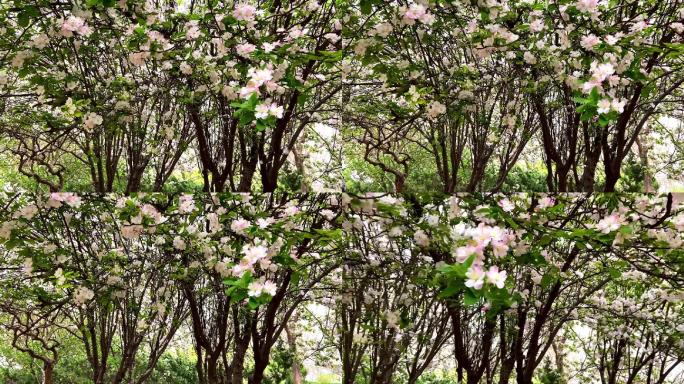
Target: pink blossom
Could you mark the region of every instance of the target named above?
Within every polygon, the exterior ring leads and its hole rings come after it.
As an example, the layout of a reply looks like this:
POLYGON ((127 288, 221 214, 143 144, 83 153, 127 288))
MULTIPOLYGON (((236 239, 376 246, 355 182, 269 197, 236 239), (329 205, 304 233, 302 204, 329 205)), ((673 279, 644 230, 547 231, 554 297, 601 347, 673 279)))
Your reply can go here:
POLYGON ((617 230, 624 224, 624 220, 618 213, 614 213, 604 218, 597 223, 596 228, 603 233, 609 233, 617 230))
POLYGON ((190 21, 185 24, 186 32, 186 39, 190 40, 194 40, 198 38, 201 34, 201 31, 198 24, 198 21, 194 20, 193 20, 191 21, 190 21))
POLYGON ((269 111, 269 106, 266 104, 260 104, 255 107, 255 115, 256 119, 265 119, 268 117, 269 111))
POLYGON ((541 19, 534 19, 530 24, 530 31, 535 32, 539 32, 543 30, 545 26, 543 20, 541 19))
POLYGON ((581 47, 587 50, 593 50, 593 47, 599 44, 600 43, 600 39, 596 36, 592 34, 587 36, 582 37, 581 41, 580 42, 581 47))
POLYGON ((251 297, 257 297, 261 296, 262 292, 263 292, 264 288, 263 284, 259 281, 252 281, 248 286, 248 295, 251 297))
POLYGON ((188 194, 183 194, 185 195, 180 196, 179 201, 178 211, 181 213, 189 213, 195 210, 195 202, 193 196, 188 194))
POLYGON ((241 98, 245 99, 249 99, 252 95, 253 94, 259 94, 258 86, 257 86, 252 82, 251 82, 247 84, 247 86, 241 88, 239 93, 241 98))
POLYGON ((488 282, 494 285, 500 289, 504 287, 507 276, 507 272, 503 271, 499 271, 498 266, 491 266, 486 273, 487 279, 488 282))
POLYGON ((476 257, 482 255, 483 249, 481 246, 474 246, 471 245, 467 246, 456 248, 455 255, 457 262, 462 263, 466 261, 471 255, 476 255, 476 257))
POLYGON ((279 106, 274 103, 272 103, 269 107, 269 114, 279 119, 283 117, 284 110, 282 106, 279 106))
POLYGON ((266 257, 269 249, 261 245, 247 245, 243 247, 242 252, 244 255, 244 259, 247 264, 253 265, 260 260, 266 257))
POLYGON ((250 79, 254 84, 254 85, 258 87, 269 81, 273 79, 273 72, 269 69, 257 69, 251 68, 248 72, 250 79))
POLYGON ((548 197, 548 196, 539 200, 539 204, 538 205, 540 209, 543 209, 551 207, 555 205, 555 199, 552 197, 548 197))
POLYGON ((253 21, 256 13, 256 8, 249 4, 242 2, 237 4, 232 14, 237 20, 242 21, 253 21))
POLYGON ((271 296, 273 296, 276 294, 277 288, 276 284, 271 281, 265 281, 263 285, 263 291, 271 296))
POLYGON ((255 51, 256 47, 252 44, 248 43, 244 43, 236 46, 236 50, 238 55, 245 57, 248 57, 251 53, 255 51))
POLYGON ((533 65, 537 63, 537 59, 531 52, 527 51, 526 51, 523 56, 524 61, 528 64, 533 65))
POLYGON ((485 273, 479 265, 475 264, 470 267, 466 273, 467 281, 466 279, 465 286, 468 287, 473 288, 477 290, 481 289, 483 285, 484 281, 485 273))
POLYGON ((499 207, 500 207, 506 212, 511 212, 514 210, 515 206, 509 199, 505 198, 503 199, 501 199, 498 203, 499 207))
POLYGON ((405 11, 403 16, 405 20, 418 20, 426 14, 426 9, 423 5, 417 4, 411 4, 405 11))
POLYGON ((251 226, 249 221, 242 218, 238 218, 240 219, 233 220, 231 224, 231 230, 239 234, 244 234, 244 231, 251 226))
POLYGON ((446 113, 446 106, 438 101, 432 101, 429 105, 427 110, 427 114, 429 118, 433 119, 440 115, 446 113))
POLYGON ((590 13, 595 11, 598 7, 598 0, 579 0, 575 5, 577 9, 581 12, 586 12, 590 13))
POLYGON ((623 113, 625 104, 626 104, 626 100, 624 99, 619 99, 621 100, 615 99, 613 101, 612 99, 611 107, 612 109, 619 113, 623 113))
POLYGON ((609 112, 610 112, 611 106, 611 101, 608 99, 601 99, 598 103, 598 107, 597 112, 600 114, 605 114, 609 112))
POLYGON ((73 37, 73 31, 81 35, 88 36, 93 31, 86 23, 82 18, 73 15, 63 22, 60 32, 63 36, 68 37, 73 37))

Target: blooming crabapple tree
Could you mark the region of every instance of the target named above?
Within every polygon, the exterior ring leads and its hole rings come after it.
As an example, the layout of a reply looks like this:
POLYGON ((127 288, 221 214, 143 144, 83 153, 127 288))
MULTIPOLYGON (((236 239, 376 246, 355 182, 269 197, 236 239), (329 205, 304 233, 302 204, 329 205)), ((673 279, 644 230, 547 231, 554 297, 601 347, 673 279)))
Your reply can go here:
POLYGON ((190 306, 190 318, 198 359, 197 370, 202 382, 211 383, 227 382, 241 383, 245 374, 245 360, 249 347, 254 363, 249 379, 250 383, 262 383, 269 363, 271 350, 281 335, 297 307, 308 300, 308 294, 326 276, 338 267, 340 261, 334 257, 334 250, 340 246, 338 231, 331 222, 336 216, 327 195, 317 195, 294 197, 276 194, 259 196, 218 194, 196 200, 190 195, 182 195, 170 212, 175 212, 173 219, 175 229, 164 246, 178 268, 177 279, 190 306))
POLYGON ((334 323, 319 332, 339 357, 342 382, 417 382, 444 358, 455 363, 456 381, 465 382, 531 383, 543 361, 552 357, 562 377, 581 370, 610 382, 675 382, 684 332, 680 327, 682 312, 682 207, 672 196, 620 195, 501 195, 425 196, 238 194, 83 196, 65 193, 38 195, 3 193, 0 234, 3 246, 0 315, 17 348, 41 362, 46 383, 69 351, 61 347, 65 335, 79 341, 88 359, 90 382, 146 382, 180 327, 187 327, 195 352, 198 383, 266 383, 275 345, 293 329, 295 313, 317 325, 317 315, 307 316, 308 304, 326 303, 334 323), (573 355, 574 348, 583 351, 584 360, 573 355))
POLYGON ((93 382, 145 381, 182 321, 189 317, 196 345, 198 377, 205 382, 242 382, 246 355, 250 345, 255 364, 249 382, 261 383, 271 350, 296 307, 307 299, 307 294, 320 280, 338 266, 330 254, 339 236, 327 223, 336 217, 325 195, 277 200, 275 195, 252 198, 248 195, 204 195, 205 201, 191 196, 141 195, 137 197, 90 197, 83 199, 73 194, 55 193, 44 199, 40 196, 33 202, 23 195, 6 195, 2 232, 9 268, 24 289, 37 295, 39 302, 56 306, 64 320, 59 324, 82 341, 90 362, 93 382), (136 354, 145 351, 149 364, 141 370, 134 366, 136 354), (120 366, 111 373, 108 362, 121 348, 120 366))
POLYGON ((427 291, 420 286, 425 283, 430 265, 412 250, 413 242, 398 235, 396 228, 392 230, 393 218, 389 214, 374 213, 374 202, 371 196, 350 202, 342 225, 351 245, 349 254, 344 256, 347 261, 341 273, 335 307, 337 344, 342 366, 342 382, 394 383, 401 378, 408 383, 416 383, 449 338, 447 315, 444 306, 440 304, 436 290, 427 291))
POLYGON ((0 8, 0 19, 7 25, 1 29, 3 71, 0 75, 4 109, 10 111, 2 128, 12 139, 22 173, 53 190, 63 189, 69 161, 85 164, 94 190, 99 192, 114 191, 119 172, 126 172, 123 191, 138 191, 145 185, 160 190, 192 142, 197 148, 205 190, 250 190, 257 170, 263 190, 274 191, 280 171, 301 135, 312 123, 330 118, 331 104, 340 88, 338 64, 345 51, 340 38, 340 14, 346 6, 345 2, 275 1, 193 2, 187 7, 172 2, 104 1, 55 5, 49 2, 37 1, 0 8))
POLYGON ((259 10, 245 1, 221 9, 210 2, 207 11, 200 15, 189 14, 190 21, 185 24, 185 61, 180 69, 182 76, 187 78, 188 110, 194 125, 205 184, 210 190, 232 190, 249 191, 258 165, 263 190, 269 192, 276 188, 279 172, 302 133, 310 124, 330 118, 330 104, 341 89, 339 63, 347 43, 344 47, 340 37, 341 23, 340 18, 346 6, 343 2, 296 1, 292 2, 268 1, 259 3, 259 10))
POLYGON ((171 10, 168 6, 155 9, 130 4, 130 9, 120 9, 61 4, 38 1, 18 3, 18 7, 3 7, 1 17, 3 21, 2 42, 8 49, 3 57, 3 96, 6 101, 3 133, 14 140, 15 144, 11 149, 19 159, 19 171, 54 191, 66 188, 83 188, 69 172, 75 162, 87 173, 80 175, 91 183, 90 191, 105 192, 118 189, 130 192, 140 190, 145 176, 153 190, 160 190, 192 140, 189 134, 190 126, 178 101, 182 97, 174 87, 175 78, 159 64, 144 65, 140 55, 134 49, 145 43, 148 57, 151 49, 159 59, 172 47, 161 28, 147 30, 136 22, 144 19, 151 24, 171 10))
POLYGON ((552 175, 550 163, 556 168, 556 181, 559 191, 568 178, 567 173, 576 174, 577 163, 582 165, 581 177, 573 176, 576 190, 593 190, 594 176, 600 155, 604 167, 606 191, 614 191, 622 163, 652 115, 675 94, 682 82, 680 63, 676 58, 681 47, 681 5, 677 2, 631 4, 628 10, 616 4, 602 4, 592 1, 557 3, 544 9, 532 9, 521 22, 512 29, 522 37, 513 46, 524 52, 522 60, 530 67, 530 79, 536 83, 531 92, 534 107, 539 115, 548 173, 552 175))
MULTIPOLYGON (((446 187, 450 187, 458 173, 448 174, 460 168, 466 155, 472 155, 474 181, 494 151, 499 157, 498 175, 504 177, 525 146, 530 135, 536 132, 546 167, 548 190, 594 190, 599 163, 603 166, 604 190, 613 191, 620 176, 623 162, 661 110, 678 101, 681 90, 682 7, 679 2, 639 2, 628 5, 583 0, 544 2, 520 1, 465 3, 450 1, 389 2, 360 1, 367 38, 359 41, 355 47, 356 56, 366 69, 364 99, 385 98, 382 107, 369 108, 379 112, 379 123, 373 115, 353 120, 353 124, 365 127, 369 143, 367 150, 380 168, 395 167, 387 171, 400 179, 405 176, 409 157, 390 140, 397 140, 405 146, 415 141, 435 156, 437 171, 446 187), (404 130, 408 126, 420 126, 417 132, 425 131, 425 119, 429 128, 427 137, 418 140, 416 130, 404 130), (465 134, 454 128, 470 124, 476 126, 465 134), (514 96, 508 95, 506 89, 514 90, 514 96)), ((499 176, 494 185, 501 186, 499 176)))
POLYGON ((579 344, 587 357, 570 364, 571 374, 577 374, 585 380, 591 380, 590 377, 600 377, 601 383, 633 383, 637 382, 658 383, 681 380, 681 372, 676 371, 677 365, 683 360, 684 342, 681 337, 682 326, 678 319, 681 315, 681 292, 677 287, 638 271, 622 272, 620 281, 613 287, 593 296, 580 311, 584 325, 566 328, 566 335, 571 341, 570 345, 579 344))
POLYGON ((359 102, 348 105, 349 112, 345 116, 351 124, 362 128, 366 160, 395 176, 395 191, 401 191, 413 160, 407 145, 412 145, 427 154, 439 178, 441 191, 448 193, 461 190, 472 191, 484 188, 485 171, 497 173, 491 187, 499 189, 536 128, 535 117, 520 90, 523 86, 515 77, 518 68, 507 61, 493 57, 483 58, 468 48, 470 36, 466 24, 478 15, 477 9, 466 7, 438 7, 431 9, 416 4, 406 7, 390 2, 365 16, 362 8, 358 20, 365 26, 370 37, 358 42, 353 58, 365 76, 350 80, 352 99, 359 102))
POLYGON ((2 327, 11 333, 11 346, 21 352, 40 362, 43 378, 43 383, 53 383, 54 368, 60 358, 61 340, 65 333, 59 329, 60 320, 59 303, 55 305, 46 305, 33 298, 30 290, 24 290, 17 287, 17 281, 9 277, 10 272, 3 270, 3 293, 0 304, 3 315, 2 327))
POLYGON ((49 190, 139 191, 184 188, 173 183, 187 169, 205 191, 235 191, 292 189, 313 174, 301 145, 317 123, 339 126, 348 142, 342 164, 359 164, 391 177, 395 191, 415 188, 416 178, 445 192, 502 189, 528 157, 545 170, 548 191, 614 190, 633 156, 646 171, 645 189, 653 189, 653 155, 647 145, 661 116, 671 117, 681 101, 682 7, 679 1, 600 2, 593 0, 460 2, 453 0, 387 1, 244 0, 221 2, 213 0, 186 2, 128 0, 124 1, 98 0, 59 3, 15 0, 0 7, 0 96, 3 142, 13 165, 27 178, 49 190))
MULTIPOLYGON (((442 287, 441 298, 446 300, 453 325, 455 354, 458 364, 459 380, 466 379, 469 384, 496 378, 505 384, 513 373, 519 383, 531 383, 535 370, 552 347, 556 337, 570 320, 579 319, 578 309, 586 305, 588 297, 605 289, 626 274, 637 273, 649 274, 665 284, 681 285, 681 235, 675 230, 680 226, 681 208, 674 209, 672 199, 624 198, 609 195, 599 196, 566 195, 539 197, 525 195, 499 198, 474 198, 466 196, 452 198, 447 202, 413 204, 423 219, 392 223, 396 233, 407 233, 435 264, 434 284, 442 287), (497 373, 493 366, 501 366, 497 373), (646 259, 651 268, 645 268, 646 259)), ((408 208, 392 200, 391 205, 366 203, 370 210, 395 212, 397 218, 407 217, 408 208)))
MULTIPOLYGON (((145 382, 152 373, 159 358, 171 341, 187 312, 184 298, 168 277, 172 273, 163 262, 163 254, 157 251, 155 229, 164 219, 150 204, 132 223, 121 218, 123 214, 112 199, 95 197, 86 199, 67 193, 57 193, 48 196, 6 195, 3 199, 4 210, 3 215, 3 247, 9 252, 3 264, 9 265, 10 278, 22 292, 28 293, 25 299, 29 307, 52 308, 50 331, 64 330, 81 342, 91 368, 90 379, 95 383, 145 382), (136 356, 145 356, 145 365, 137 366, 136 356)), ((49 382, 51 377, 47 368, 44 372, 44 382, 49 382)))

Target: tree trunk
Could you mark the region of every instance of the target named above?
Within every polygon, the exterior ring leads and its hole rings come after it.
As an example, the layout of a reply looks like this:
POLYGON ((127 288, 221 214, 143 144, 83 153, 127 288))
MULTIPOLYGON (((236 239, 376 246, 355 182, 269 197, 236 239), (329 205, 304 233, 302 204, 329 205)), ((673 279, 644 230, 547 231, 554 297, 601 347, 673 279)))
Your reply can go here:
POLYGON ((207 356, 207 379, 208 384, 218 384, 221 382, 219 378, 218 369, 218 360, 219 354, 216 354, 216 356, 210 356, 212 355, 207 356))
POLYGON ((292 366, 292 380, 293 384, 302 384, 303 381, 300 364, 297 358, 296 338, 295 334, 286 323, 284 328, 291 353, 295 356, 292 366))
POLYGON ((504 362, 502 365, 499 377, 499 384, 508 384, 511 375, 513 370, 513 366, 512 364, 508 364, 504 362))
POLYGON ((235 349, 231 365, 231 384, 243 384, 244 365, 245 355, 247 347, 240 344, 238 344, 235 349))
POLYGON ((565 337, 560 336, 552 342, 552 347, 554 352, 555 358, 556 368, 561 377, 564 373, 564 360, 565 354, 564 349, 565 337))
POLYGON ((620 168, 614 169, 616 168, 606 167, 606 174, 604 192, 615 192, 615 188, 617 183, 620 178, 620 168))
POLYGON ((594 180, 598 158, 595 159, 591 158, 587 158, 581 178, 581 190, 585 192, 593 192, 594 188, 594 180))
POLYGON ((255 356, 255 361, 254 370, 248 382, 250 384, 260 384, 263 382, 265 370, 267 367, 269 362, 268 359, 268 355, 266 358, 260 357, 255 356))
POLYGON ((266 174, 262 174, 262 184, 263 192, 266 193, 274 192, 276 190, 277 186, 278 169, 270 169, 266 174))
POLYGON ((54 367, 52 362, 44 362, 43 367, 43 379, 42 384, 53 384, 54 380, 53 375, 54 367))
MULTIPOLYGON (((648 144, 642 140, 640 136, 636 138, 636 143, 638 151, 638 154, 643 171, 643 192, 648 193, 654 193, 653 180, 653 176, 649 167, 648 156, 648 150, 649 152, 648 144)), ((643 134, 647 134, 648 131, 644 130, 643 134)))
POLYGON ((305 193, 309 191, 309 185, 306 173, 305 162, 306 158, 299 146, 295 145, 292 149, 292 152, 294 159, 295 166, 299 174, 301 179, 300 188, 300 192, 305 193))
POLYGON ((405 177, 406 176, 397 174, 396 176, 395 174, 395 181, 394 185, 395 193, 399 194, 403 193, 405 184, 405 177))

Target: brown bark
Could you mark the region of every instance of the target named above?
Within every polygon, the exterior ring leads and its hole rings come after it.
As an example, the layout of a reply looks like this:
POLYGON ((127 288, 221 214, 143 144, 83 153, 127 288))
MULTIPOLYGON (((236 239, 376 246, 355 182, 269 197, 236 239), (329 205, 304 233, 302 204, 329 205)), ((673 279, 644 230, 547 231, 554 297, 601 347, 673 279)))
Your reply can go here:
MULTIPOLYGON (((644 142, 644 140, 637 136, 636 142, 638 154, 643 172, 643 192, 648 193, 654 193, 653 176, 651 171, 649 167, 648 154, 649 150, 648 143, 644 142)), ((648 134, 648 130, 644 130, 644 135, 648 134)))
POLYGON ((53 384, 54 382, 53 374, 54 372, 54 367, 52 362, 48 361, 44 361, 43 366, 43 379, 42 384, 53 384))
MULTIPOLYGON (((284 328, 286 335, 287 341, 291 352, 295 357, 297 352, 296 339, 296 335, 294 331, 286 324, 284 328)), ((292 376, 293 384, 302 384, 303 380, 300 364, 297 358, 295 358, 292 365, 292 376)))

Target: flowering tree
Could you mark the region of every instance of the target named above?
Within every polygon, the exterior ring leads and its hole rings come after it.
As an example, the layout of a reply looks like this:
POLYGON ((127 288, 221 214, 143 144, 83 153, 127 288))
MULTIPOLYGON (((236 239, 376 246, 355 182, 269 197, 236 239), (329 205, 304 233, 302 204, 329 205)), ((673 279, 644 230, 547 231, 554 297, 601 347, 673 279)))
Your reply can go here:
POLYGON ((188 8, 166 1, 154 6, 140 2, 90 2, 70 7, 35 2, 1 10, 9 28, 2 29, 3 43, 9 49, 2 58, 10 71, 2 74, 1 84, 10 114, 7 120, 7 132, 13 137, 21 171, 53 190, 63 189, 68 159, 86 164, 95 191, 114 191, 121 160, 125 159, 125 191, 140 191, 144 177, 154 178, 151 185, 159 191, 192 141, 196 146, 205 190, 250 190, 258 164, 263 190, 274 191, 279 172, 303 131, 317 121, 325 121, 329 104, 341 87, 335 67, 342 56, 340 13, 346 5, 332 3, 321 5, 313 1, 290 2, 270 1, 256 7, 246 2, 221 4, 193 2, 188 8), (154 168, 151 175, 145 174, 148 167, 154 168))
POLYGON ((342 365, 342 383, 352 383, 362 381, 372 383, 391 383, 403 376, 408 383, 416 383, 449 338, 447 315, 437 296, 437 290, 426 291, 424 285, 430 267, 420 255, 411 252, 411 240, 398 235, 396 228, 392 230, 390 217, 380 214, 376 216, 372 212, 373 201, 366 197, 359 207, 351 206, 343 224, 350 242, 354 245, 345 257, 349 261, 342 271, 336 308, 338 347, 342 365))
POLYGON ((675 287, 681 284, 676 271, 681 268, 680 251, 681 240, 674 230, 679 224, 679 213, 673 211, 671 198, 652 202, 646 197, 622 200, 608 196, 589 197, 578 195, 534 198, 524 195, 523 201, 515 197, 489 201, 469 196, 455 197, 447 204, 428 205, 418 204, 421 220, 410 219, 409 211, 397 200, 381 200, 376 207, 373 203, 357 203, 371 212, 396 212, 393 217, 384 222, 391 234, 409 236, 417 248, 413 249, 436 263, 435 282, 443 286, 441 296, 449 306, 455 341, 455 353, 459 371, 470 383, 477 383, 485 377, 491 380, 496 376, 504 384, 513 373, 519 383, 531 382, 536 369, 553 346, 556 337, 586 304, 588 297, 619 281, 623 273, 629 277, 631 273, 650 274, 675 287), (501 367, 497 373, 494 367, 499 363, 501 367))
POLYGON ((568 330, 568 335, 579 343, 588 343, 581 348, 588 352, 586 359, 573 367, 573 371, 582 376, 594 374, 600 377, 602 383, 666 382, 668 376, 675 378, 682 375, 674 372, 682 358, 681 353, 682 341, 676 337, 678 325, 674 323, 680 309, 671 303, 677 300, 671 286, 648 288, 654 279, 641 272, 627 272, 622 275, 624 280, 616 288, 593 298, 582 315, 590 320, 588 328, 573 327, 568 330), (585 372, 580 374, 579 370, 584 368, 585 372))
POLYGON ((368 160, 401 181, 406 175, 410 157, 405 148, 409 142, 426 149, 435 157, 437 171, 445 190, 473 190, 492 156, 498 154, 498 171, 493 186, 499 188, 532 136, 536 131, 546 167, 547 188, 551 190, 593 190, 598 165, 601 160, 605 174, 605 190, 614 191, 624 160, 658 110, 677 100, 682 82, 678 53, 681 48, 681 6, 676 2, 633 4, 626 13, 621 4, 602 4, 590 1, 573 1, 538 4, 531 2, 497 2, 470 4, 449 1, 431 2, 361 2, 360 17, 369 37, 356 44, 355 54, 365 76, 357 84, 361 100, 371 100, 379 104, 367 109, 351 107, 360 114, 351 121, 368 132, 364 138, 368 160), (471 179, 458 189, 459 170, 464 164, 471 179), (377 118, 370 111, 381 112, 377 118), (470 155, 473 163, 465 163, 470 155))
MULTIPOLYGON (((146 236, 141 241, 142 224, 138 224, 140 230, 121 220, 112 201, 105 199, 87 199, 84 204, 80 197, 70 194, 53 194, 49 198, 33 201, 23 196, 12 196, 6 203, 17 209, 5 225, 8 242, 4 244, 9 251, 8 265, 21 265, 21 269, 9 269, 19 274, 13 276, 24 291, 32 292, 27 305, 50 310, 53 323, 51 331, 62 328, 82 342, 92 373, 91 379, 95 383, 132 381, 143 382, 151 375, 157 361, 173 337, 187 311, 183 298, 167 279, 171 271, 165 269, 159 254, 149 248, 155 244, 155 236, 146 236), (136 354, 144 350, 147 360, 146 366, 136 367, 136 354), (109 357, 117 353, 118 366, 109 365, 109 357)), ((161 218, 153 207, 147 206, 147 224, 158 224, 161 218)))

